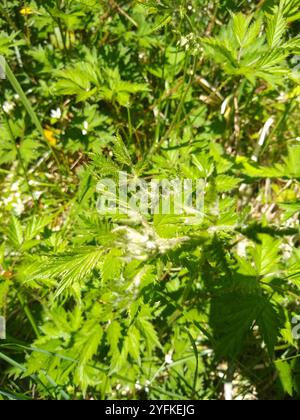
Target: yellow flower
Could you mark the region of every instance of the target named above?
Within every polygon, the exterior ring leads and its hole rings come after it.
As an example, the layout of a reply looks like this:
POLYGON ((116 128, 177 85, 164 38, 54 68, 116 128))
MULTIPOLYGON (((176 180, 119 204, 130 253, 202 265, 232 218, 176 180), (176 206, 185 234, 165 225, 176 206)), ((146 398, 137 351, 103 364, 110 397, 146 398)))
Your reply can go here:
POLYGON ((34 12, 33 11, 31 7, 23 7, 20 11, 21 15, 25 16, 30 15, 34 12))
POLYGON ((48 128, 45 128, 44 131, 44 135, 47 140, 51 146, 56 146, 57 142, 57 140, 55 136, 55 131, 52 130, 48 128))

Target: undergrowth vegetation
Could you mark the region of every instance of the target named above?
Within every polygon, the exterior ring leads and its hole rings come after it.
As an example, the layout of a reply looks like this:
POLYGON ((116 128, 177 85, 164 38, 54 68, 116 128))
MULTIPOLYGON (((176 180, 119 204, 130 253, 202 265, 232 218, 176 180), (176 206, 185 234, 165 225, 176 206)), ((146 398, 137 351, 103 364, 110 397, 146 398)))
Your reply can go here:
POLYGON ((0 399, 299 399, 300 395, 300 253, 299 249, 300 171, 300 72, 300 0, 157 0, 34 0, 30 1, 2 0, 0 6, 0 53, 5 59, 0 102, 0 315, 6 319, 6 339, 0 341, 0 399), (121 171, 131 180, 176 179, 202 180, 204 213, 190 218, 182 214, 145 214, 136 208, 107 215, 99 213, 99 183, 108 178, 115 180, 121 171))

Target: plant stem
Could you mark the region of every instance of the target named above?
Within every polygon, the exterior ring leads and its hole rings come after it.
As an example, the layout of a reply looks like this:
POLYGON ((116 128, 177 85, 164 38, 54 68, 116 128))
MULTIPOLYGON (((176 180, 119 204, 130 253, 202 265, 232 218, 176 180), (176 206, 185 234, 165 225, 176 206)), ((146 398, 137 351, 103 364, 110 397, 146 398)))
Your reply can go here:
POLYGON ((60 164, 54 149, 49 143, 44 134, 44 131, 40 122, 37 116, 25 94, 21 86, 16 78, 6 60, 5 65, 5 69, 7 78, 15 91, 19 96, 22 103, 29 115, 33 123, 36 127, 40 135, 45 143, 52 153, 58 166, 60 168, 60 164))
POLYGON ((36 337, 39 337, 40 335, 38 328, 35 322, 34 316, 33 316, 29 307, 21 293, 20 291, 18 294, 18 298, 28 319, 32 327, 32 328, 36 335, 36 337))

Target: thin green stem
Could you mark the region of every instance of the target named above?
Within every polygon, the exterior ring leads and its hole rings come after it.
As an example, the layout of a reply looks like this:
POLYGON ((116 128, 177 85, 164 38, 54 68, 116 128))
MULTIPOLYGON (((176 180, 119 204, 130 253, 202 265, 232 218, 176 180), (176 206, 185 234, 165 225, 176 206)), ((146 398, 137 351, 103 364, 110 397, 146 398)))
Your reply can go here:
POLYGON ((32 313, 22 294, 19 291, 18 296, 18 298, 28 319, 32 327, 32 328, 38 338, 40 335, 39 330, 37 326, 33 315, 32 314, 32 313))
POLYGON ((58 167, 60 167, 60 163, 53 147, 49 143, 45 136, 43 128, 37 116, 25 94, 21 86, 16 78, 13 73, 9 65, 6 60, 5 65, 6 76, 15 91, 19 96, 22 103, 30 117, 33 123, 36 127, 43 141, 47 146, 53 155, 58 167))

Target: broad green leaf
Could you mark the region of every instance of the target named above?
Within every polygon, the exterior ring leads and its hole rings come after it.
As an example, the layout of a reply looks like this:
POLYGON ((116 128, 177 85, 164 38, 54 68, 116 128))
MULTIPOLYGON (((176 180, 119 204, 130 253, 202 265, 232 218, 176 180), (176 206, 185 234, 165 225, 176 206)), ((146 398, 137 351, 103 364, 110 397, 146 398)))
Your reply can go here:
POLYGON ((277 314, 270 302, 262 296, 254 295, 245 295, 232 293, 215 298, 212 301, 210 319, 214 334, 214 339, 216 342, 216 353, 217 357, 223 357, 231 359, 238 357, 246 345, 250 338, 252 328, 256 324, 259 326, 262 337, 267 346, 269 353, 273 354, 278 332, 278 319, 277 314))
POLYGON ((252 249, 251 253, 253 257, 255 266, 257 273, 257 275, 261 276, 265 276, 269 274, 274 274, 275 276, 278 269, 278 263, 280 258, 279 254, 280 240, 275 240, 271 236, 265 235, 260 235, 259 238, 262 244, 258 244, 252 249))

